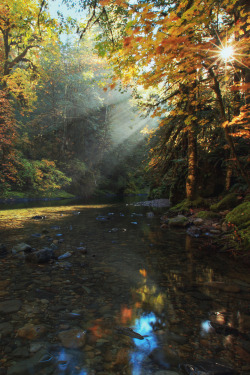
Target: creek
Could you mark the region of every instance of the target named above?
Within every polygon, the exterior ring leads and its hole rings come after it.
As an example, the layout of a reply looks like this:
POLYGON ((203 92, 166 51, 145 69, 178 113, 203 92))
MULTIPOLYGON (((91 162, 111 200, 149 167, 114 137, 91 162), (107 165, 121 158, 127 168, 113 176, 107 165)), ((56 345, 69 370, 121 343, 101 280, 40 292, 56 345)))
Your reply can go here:
MULTIPOLYGON (((27 204, 21 208, 8 207, 0 212, 1 241, 8 251, 0 257, 0 374, 17 375, 38 374, 51 375, 110 375, 114 374, 139 375, 153 374, 162 375, 177 375, 186 372, 193 375, 192 364, 209 363, 211 368, 202 373, 210 375, 213 364, 217 363, 230 367, 242 375, 250 374, 250 278, 247 267, 230 258, 203 251, 203 240, 189 237, 183 229, 160 230, 160 218, 165 209, 135 206, 125 202, 86 204, 79 202, 65 204, 48 202, 37 208, 27 204), (56 259, 40 264, 26 262, 22 253, 12 254, 12 248, 19 243, 25 243, 36 249, 53 247, 56 259)), ((220 375, 229 374, 228 370, 222 368, 220 375)))

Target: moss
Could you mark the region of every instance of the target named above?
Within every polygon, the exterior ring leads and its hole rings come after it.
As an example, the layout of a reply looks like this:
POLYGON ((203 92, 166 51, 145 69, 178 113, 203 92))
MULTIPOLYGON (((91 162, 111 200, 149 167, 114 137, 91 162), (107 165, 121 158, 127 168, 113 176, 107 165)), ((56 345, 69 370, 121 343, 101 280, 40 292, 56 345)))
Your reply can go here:
POLYGON ((210 209, 213 211, 217 211, 221 210, 230 209, 234 208, 238 203, 238 201, 237 194, 233 193, 230 193, 223 198, 217 203, 210 206, 210 209))
POLYGON ((235 225, 240 228, 248 226, 248 225, 250 222, 250 202, 244 202, 236 207, 230 212, 226 215, 226 220, 227 222, 235 225))
POLYGON ((237 246, 245 251, 250 251, 250 202, 248 201, 241 204, 236 207, 230 212, 228 213, 226 217, 226 221, 232 225, 232 238, 237 246))
POLYGON ((38 198, 36 199, 43 198, 49 198, 54 199, 59 198, 66 199, 70 198, 74 198, 75 196, 62 190, 54 190, 52 191, 48 190, 50 191, 38 192, 31 191, 29 192, 25 192, 9 191, 4 194, 0 197, 0 199, 11 199, 16 200, 14 199, 38 198))
POLYGON ((201 198, 197 198, 196 200, 192 201, 186 199, 176 205, 169 210, 172 212, 179 212, 186 213, 190 211, 190 209, 195 208, 203 207, 207 207, 207 203, 205 199, 201 198))
POLYGON ((213 219, 218 219, 222 217, 217 213, 212 211, 201 211, 195 215, 197 218, 201 218, 206 220, 213 219))

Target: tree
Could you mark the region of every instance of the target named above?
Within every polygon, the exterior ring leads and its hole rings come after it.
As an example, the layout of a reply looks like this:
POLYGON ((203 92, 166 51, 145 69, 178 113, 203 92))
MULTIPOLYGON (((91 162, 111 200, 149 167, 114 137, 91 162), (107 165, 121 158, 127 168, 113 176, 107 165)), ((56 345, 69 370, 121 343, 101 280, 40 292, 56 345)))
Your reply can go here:
MULTIPOLYGON (((109 48, 107 53, 113 64, 117 75, 125 84, 139 85, 147 89, 157 88, 161 94, 151 107, 154 116, 162 117, 162 121, 168 123, 166 114, 166 103, 171 114, 178 117, 182 116, 185 125, 183 134, 187 132, 189 138, 187 190, 187 196, 192 199, 195 194, 194 189, 196 183, 195 138, 197 134, 197 129, 204 127, 207 121, 199 115, 208 104, 212 105, 214 110, 220 109, 220 118, 219 125, 224 134, 231 156, 225 155, 231 166, 231 160, 245 181, 249 184, 249 178, 242 163, 229 123, 233 124, 238 114, 226 113, 225 106, 228 95, 233 87, 233 80, 235 76, 235 69, 242 72, 241 76, 237 83, 241 93, 237 104, 239 114, 246 119, 247 114, 244 105, 248 99, 249 87, 248 83, 249 49, 249 20, 248 13, 249 7, 246 2, 224 0, 219 3, 215 0, 210 0, 205 3, 199 0, 187 1, 166 1, 162 2, 148 1, 139 1, 132 5, 122 1, 114 1, 104 0, 99 3, 108 15, 115 6, 123 9, 121 15, 131 15, 124 31, 124 22, 117 40, 110 36, 109 48), (233 54, 227 58, 223 53, 230 43, 233 54), (212 97, 213 103, 208 99, 204 102, 204 97, 212 97)), ((110 29, 110 24, 99 16, 97 21, 100 25, 104 25, 107 33, 110 29)), ((116 22, 114 28, 120 27, 116 22)), ((99 11, 99 15, 104 14, 99 11)))
POLYGON ((2 89, 6 89, 19 100, 21 104, 26 105, 34 100, 34 89, 35 79, 38 73, 38 61, 39 57, 38 50, 45 45, 48 39, 55 42, 56 31, 56 24, 54 20, 50 19, 46 11, 46 0, 41 0, 39 4, 30 0, 3 0, 0 5, 0 37, 3 50, 0 62, 0 80, 2 89))

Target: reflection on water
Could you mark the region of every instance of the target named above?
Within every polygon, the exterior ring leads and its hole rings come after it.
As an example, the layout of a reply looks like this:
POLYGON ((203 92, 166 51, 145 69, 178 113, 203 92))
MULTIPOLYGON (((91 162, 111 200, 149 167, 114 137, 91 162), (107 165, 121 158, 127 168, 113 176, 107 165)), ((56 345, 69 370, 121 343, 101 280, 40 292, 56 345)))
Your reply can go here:
POLYGON ((220 262, 210 256, 202 256, 198 241, 186 236, 185 231, 172 229, 163 232, 159 229, 161 212, 156 210, 154 219, 146 216, 148 208, 116 204, 82 205, 33 208, 0 212, 1 241, 8 249, 8 255, 0 258, 0 351, 1 355, 0 374, 18 373, 18 367, 27 369, 28 375, 151 375, 168 369, 180 375, 179 363, 212 359, 225 362, 237 370, 240 375, 247 375, 249 355, 249 340, 248 333, 250 326, 249 302, 250 288, 246 273, 237 269, 235 264, 220 262), (21 253, 12 257, 11 248, 22 241, 37 250, 47 247, 54 249, 56 259, 44 264, 26 263, 21 253), (37 215, 45 217, 41 220, 31 219, 37 215), (29 324, 29 334, 24 328, 29 324))
POLYGON ((133 327, 134 331, 145 337, 144 340, 134 339, 135 347, 136 347, 130 355, 130 358, 132 366, 132 375, 141 375, 141 365, 146 357, 147 358, 154 348, 155 349, 157 346, 157 340, 152 330, 152 326, 156 321, 156 317, 153 312, 149 314, 143 315, 138 319, 137 318, 133 327))

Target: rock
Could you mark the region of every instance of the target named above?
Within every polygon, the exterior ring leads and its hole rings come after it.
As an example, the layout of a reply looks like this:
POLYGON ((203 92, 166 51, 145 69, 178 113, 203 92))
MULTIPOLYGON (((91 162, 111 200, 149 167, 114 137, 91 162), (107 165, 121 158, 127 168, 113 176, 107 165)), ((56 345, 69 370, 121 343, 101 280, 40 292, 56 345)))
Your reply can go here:
POLYGON ((29 348, 30 353, 35 353, 37 352, 44 347, 44 344, 41 342, 31 342, 30 345, 30 350, 29 348))
POLYGON ((85 254, 87 253, 87 251, 86 247, 85 247, 79 246, 81 247, 77 247, 76 250, 78 250, 80 253, 85 254))
POLYGON ((80 348, 84 346, 86 341, 86 332, 76 328, 69 330, 60 332, 58 335, 58 336, 64 347, 74 349, 80 348))
POLYGON ((170 348, 166 347, 165 348, 159 347, 160 348, 155 348, 149 355, 150 358, 157 364, 166 369, 168 369, 172 366, 177 366, 179 363, 179 358, 176 353, 172 350, 170 348))
POLYGON ((169 221, 169 217, 166 215, 162 215, 164 216, 161 216, 160 220, 164 223, 167 224, 169 221))
POLYGON ((48 248, 46 247, 38 251, 26 255, 25 260, 32 263, 45 263, 49 261, 54 258, 54 252, 52 248, 48 248))
POLYGON ((12 352, 12 354, 14 357, 25 358, 29 357, 29 352, 27 348, 28 347, 22 346, 17 348, 12 352))
POLYGON ((0 338, 3 338, 9 335, 13 332, 13 328, 12 324, 11 324, 8 322, 3 322, 5 323, 0 323, 0 338))
POLYGON ((211 234, 218 235, 222 232, 221 231, 217 229, 210 229, 209 231, 211 234))
POLYGON ((147 212, 146 215, 147 218, 153 218, 155 216, 153 212, 147 212))
POLYGON ((216 362, 208 361, 198 361, 200 362, 196 362, 189 364, 183 364, 180 366, 184 373, 190 375, 235 375, 236 371, 233 369, 224 365, 225 364, 220 364, 216 362))
POLYGON ((110 217, 108 216, 98 215, 96 218, 96 220, 103 222, 110 220, 110 217))
POLYGON ((226 232, 230 229, 227 223, 225 222, 223 222, 221 226, 221 230, 224 232, 226 232))
POLYGON ((202 218, 196 218, 193 220, 193 224, 196 226, 198 226, 203 225, 204 221, 202 218))
POLYGON ((32 251, 32 247, 30 245, 23 243, 22 243, 15 245, 12 249, 12 253, 15 254, 22 252, 27 253, 32 251))
POLYGON ((58 260, 64 259, 69 257, 73 255, 71 254, 73 253, 67 252, 58 257, 58 260))
POLYGON ((170 203, 169 199, 154 199, 156 200, 145 201, 134 203, 133 206, 141 206, 158 207, 170 207, 171 203, 170 203))
POLYGON ((21 300, 6 300, 8 301, 0 302, 0 312, 6 314, 10 313, 14 313, 20 310, 22 304, 21 300))
POLYGON ((40 337, 46 332, 46 328, 44 326, 40 325, 34 325, 30 323, 28 323, 23 327, 17 330, 17 336, 25 339, 32 340, 36 339, 40 337))
POLYGON ((8 253, 8 251, 5 245, 1 243, 0 246, 0 258, 1 258, 5 257, 8 253))
POLYGON ((240 321, 239 321, 241 329, 246 330, 246 331, 250 330, 250 315, 242 314, 240 316, 240 321))
POLYGON ((172 226, 179 227, 183 227, 183 228, 187 226, 189 224, 189 220, 184 216, 183 215, 179 215, 173 218, 169 219, 169 225, 172 226))
POLYGON ((202 235, 202 233, 201 229, 195 226, 192 226, 187 229, 187 233, 189 236, 197 238, 198 237, 201 235, 202 235))
POLYGON ((53 365, 55 361, 53 357, 47 350, 43 349, 42 349, 38 352, 32 357, 26 360, 21 361, 16 363, 10 367, 8 368, 7 375, 22 375, 35 374, 40 370, 49 366, 53 365))

